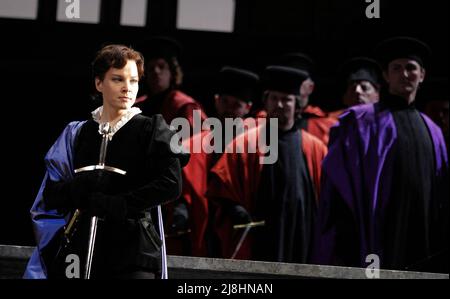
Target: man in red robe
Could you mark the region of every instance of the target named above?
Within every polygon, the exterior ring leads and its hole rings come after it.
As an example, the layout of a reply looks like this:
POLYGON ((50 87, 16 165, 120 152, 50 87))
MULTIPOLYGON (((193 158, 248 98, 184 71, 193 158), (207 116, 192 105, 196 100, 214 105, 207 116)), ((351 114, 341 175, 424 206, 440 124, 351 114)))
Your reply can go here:
POLYGON ((309 133, 320 139, 325 145, 328 143, 330 128, 337 122, 336 118, 329 117, 327 112, 324 111, 319 107, 311 103, 311 97, 316 87, 314 79, 315 67, 314 62, 308 55, 298 52, 290 53, 284 55, 279 58, 279 64, 282 65, 295 68, 305 72, 309 75, 303 82, 300 87, 300 103, 299 108, 300 112, 300 116, 297 120, 300 127, 309 133))
POLYGON ((215 96, 215 105, 218 119, 223 129, 219 129, 221 137, 214 134, 216 129, 206 128, 186 141, 185 145, 190 148, 192 154, 189 163, 183 171, 183 189, 182 194, 183 200, 174 213, 174 229, 178 231, 189 229, 190 252, 182 252, 194 256, 218 256, 213 233, 208 225, 208 219, 214 216, 213 207, 209 204, 205 195, 208 183, 208 173, 217 161, 224 149, 226 143, 224 131, 225 119, 237 120, 242 119, 249 113, 251 106, 254 101, 259 81, 258 75, 243 69, 225 66, 219 73, 218 92, 215 96), (219 137, 220 140, 214 139, 219 137))
POLYGON ((220 204, 215 219, 215 225, 221 244, 223 257, 228 258, 234 255, 239 259, 254 259, 281 262, 304 262, 308 258, 313 223, 319 190, 321 161, 328 151, 322 142, 307 132, 296 127, 295 121, 300 101, 300 85, 309 76, 304 72, 293 68, 281 66, 269 66, 264 70, 263 86, 265 91, 263 98, 265 109, 267 113, 267 121, 239 136, 229 145, 226 152, 213 167, 207 194, 209 198, 220 204), (233 229, 234 224, 247 223, 253 219, 266 221, 264 227, 255 227, 253 233, 247 237, 238 251, 235 250, 243 231, 233 229), (265 160, 268 154, 277 156, 275 160, 265 160), (267 134, 269 130, 268 143, 260 144, 267 134), (270 146, 270 153, 266 150, 270 146))
POLYGON ((181 45, 176 41, 167 37, 154 37, 143 44, 140 50, 143 54, 146 62, 145 72, 146 70, 146 94, 140 97, 136 101, 136 106, 142 110, 143 115, 150 116, 158 113, 162 114, 166 122, 170 125, 173 119, 180 117, 188 120, 189 124, 193 127, 193 114, 194 110, 200 110, 202 120, 206 119, 206 115, 203 110, 200 104, 191 97, 179 90, 182 83, 183 73, 178 58, 181 52, 181 45))
MULTIPOLYGON (((157 114, 161 114, 166 122, 170 125, 174 119, 179 118, 186 120, 190 126, 190 136, 195 132, 193 131, 195 110, 201 118, 197 120, 202 121, 207 118, 201 106, 198 102, 188 95, 179 90, 182 83, 183 73, 179 61, 179 57, 181 53, 181 45, 175 40, 171 38, 158 36, 149 39, 142 43, 139 49, 144 56, 146 77, 144 89, 145 94, 137 98, 135 106, 139 107, 142 111, 142 115, 151 116, 157 114)), ((184 208, 180 201, 168 204, 163 207, 167 236, 174 236, 174 234, 171 228, 174 224, 174 212, 184 208)), ((167 238, 167 250, 169 254, 180 254, 188 249, 184 242, 179 242, 180 240, 175 232, 175 238, 167 238)))

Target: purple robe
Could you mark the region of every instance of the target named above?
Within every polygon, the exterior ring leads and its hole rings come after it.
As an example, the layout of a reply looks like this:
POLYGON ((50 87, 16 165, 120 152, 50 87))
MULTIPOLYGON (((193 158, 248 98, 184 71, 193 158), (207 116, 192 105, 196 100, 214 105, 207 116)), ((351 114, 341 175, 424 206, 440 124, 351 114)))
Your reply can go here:
MULTIPOLYGON (((381 109, 380 104, 358 105, 349 109, 340 117, 339 123, 331 129, 329 151, 322 165, 322 186, 318 219, 314 240, 311 262, 317 264, 338 264, 342 262, 342 258, 336 249, 336 242, 338 238, 335 220, 330 217, 330 208, 334 201, 340 200, 350 210, 351 218, 356 233, 359 250, 359 256, 355 266, 367 267, 366 257, 370 254, 377 253, 382 260, 383 225, 386 218, 385 211, 390 197, 391 185, 396 178, 392 177, 395 157, 393 148, 397 138, 397 131, 393 117, 389 109, 381 109)), ((448 172, 448 164, 446 147, 441 130, 426 116, 422 115, 431 137, 435 155, 435 173, 437 180, 444 180, 448 172)), ((445 196, 443 193, 437 196, 445 196)))

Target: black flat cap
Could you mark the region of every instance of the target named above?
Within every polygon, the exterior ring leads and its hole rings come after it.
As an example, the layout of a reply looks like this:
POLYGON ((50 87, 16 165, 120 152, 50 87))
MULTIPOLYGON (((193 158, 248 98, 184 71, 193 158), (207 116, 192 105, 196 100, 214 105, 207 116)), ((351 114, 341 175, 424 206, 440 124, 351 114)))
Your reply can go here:
POLYGON ((375 49, 375 56, 385 70, 390 62, 396 59, 403 58, 412 59, 416 61, 423 67, 428 64, 431 56, 431 50, 429 46, 423 42, 417 39, 409 37, 395 37, 386 40, 380 43, 375 49))
POLYGON ((281 66, 285 66, 294 68, 307 72, 310 77, 314 72, 315 65, 313 60, 307 55, 303 53, 299 52, 292 52, 294 53, 289 53, 285 54, 278 58, 277 64, 281 66))
POLYGON ((346 61, 341 67, 339 71, 341 78, 345 79, 348 84, 348 82, 363 81, 367 81, 371 82, 374 86, 381 85, 381 68, 379 64, 373 59, 366 57, 356 57, 346 61))
POLYGON ((290 67, 275 65, 275 66, 267 66, 263 73, 263 82, 264 90, 272 90, 286 93, 291 94, 300 95, 300 87, 303 81, 307 79, 309 76, 307 72, 294 68, 290 67))
POLYGON ((238 68, 226 66, 220 70, 219 75, 219 93, 234 96, 246 102, 251 102, 257 90, 259 82, 259 76, 256 74, 250 71, 238 68))

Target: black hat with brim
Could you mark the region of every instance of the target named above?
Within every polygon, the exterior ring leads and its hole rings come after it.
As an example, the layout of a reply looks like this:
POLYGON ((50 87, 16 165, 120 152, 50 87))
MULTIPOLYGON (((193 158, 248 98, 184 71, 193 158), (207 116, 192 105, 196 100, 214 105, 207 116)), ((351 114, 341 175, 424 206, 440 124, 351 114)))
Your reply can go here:
POLYGON ((275 65, 275 66, 267 66, 263 73, 263 82, 264 90, 270 90, 282 92, 289 94, 300 95, 300 87, 304 80, 306 80, 309 76, 307 72, 294 68, 290 67, 275 65))
POLYGON ((366 57, 356 57, 347 61, 341 66, 340 71, 341 77, 346 79, 346 82, 367 81, 371 82, 375 86, 379 86, 381 83, 381 68, 379 64, 374 60, 370 58, 366 57))
POLYGON ((236 97, 243 101, 248 102, 252 101, 257 89, 259 82, 259 76, 253 72, 239 68, 225 66, 220 70, 219 75, 219 94, 230 95, 236 97))
POLYGON ((314 72, 314 68, 315 66, 313 60, 307 55, 303 53, 299 52, 292 52, 294 53, 289 53, 285 54, 278 58, 277 65, 285 66, 294 68, 307 72, 310 77, 314 72))
POLYGON ((377 59, 385 70, 391 61, 402 58, 411 59, 418 62, 424 68, 429 62, 431 55, 431 50, 429 46, 423 42, 417 39, 409 37, 395 37, 386 40, 380 43, 375 49, 375 55, 377 59))

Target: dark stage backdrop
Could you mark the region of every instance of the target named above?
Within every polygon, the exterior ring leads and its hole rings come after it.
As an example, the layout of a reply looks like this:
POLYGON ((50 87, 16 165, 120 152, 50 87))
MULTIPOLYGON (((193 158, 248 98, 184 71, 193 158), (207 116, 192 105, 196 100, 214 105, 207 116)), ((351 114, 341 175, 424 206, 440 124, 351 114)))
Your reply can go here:
POLYGON ((335 0, 299 0, 293 1, 237 0, 234 33, 220 33, 180 30, 176 30, 176 0, 151 0, 147 27, 130 27, 118 26, 120 1, 115 0, 103 1, 100 25, 55 22, 56 0, 40 1, 38 20, 19 20, 0 18, 0 37, 1 127, 1 172, 0 244, 34 245, 31 225, 28 212, 39 188, 44 172, 43 156, 69 121, 86 119, 93 108, 89 95, 91 90, 90 63, 96 50, 104 43, 111 42, 135 45, 144 38, 154 35, 169 35, 179 40, 183 45, 184 49, 181 61, 185 74, 183 89, 202 103, 211 115, 214 90, 214 76, 224 64, 240 66, 259 72, 279 54, 292 51, 302 51, 308 53, 317 63, 317 90, 312 99, 329 111, 339 106, 340 89, 335 76, 338 66, 346 59, 356 55, 369 55, 377 42, 385 38, 397 35, 407 35, 422 39, 432 47, 434 56, 431 67, 427 70, 429 77, 448 77, 448 0, 413 1, 405 0, 388 1, 380 0, 381 14, 379 19, 369 19, 364 15, 368 3, 364 0, 339 1, 335 0))

